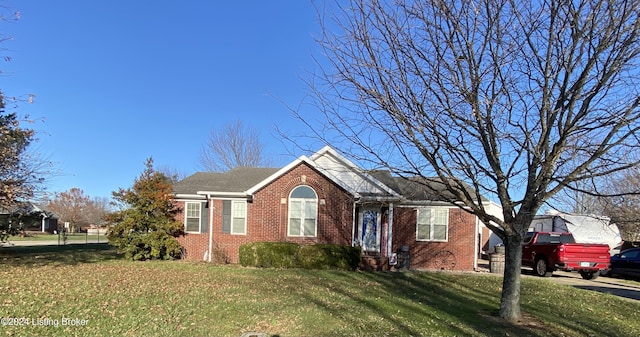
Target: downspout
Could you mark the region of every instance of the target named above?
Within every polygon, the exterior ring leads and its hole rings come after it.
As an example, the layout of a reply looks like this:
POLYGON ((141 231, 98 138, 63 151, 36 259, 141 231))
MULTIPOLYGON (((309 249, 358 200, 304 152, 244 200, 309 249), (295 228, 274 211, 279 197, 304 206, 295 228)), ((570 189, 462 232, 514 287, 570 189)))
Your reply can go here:
POLYGON ((394 205, 392 201, 389 205, 388 216, 388 225, 387 246, 387 257, 391 257, 392 253, 392 248, 393 218, 394 205))
POLYGON ((478 216, 475 216, 476 220, 475 228, 474 241, 474 262, 473 267, 475 271, 478 271, 478 257, 479 253, 478 246, 479 244, 478 237, 481 233, 480 228, 480 221, 478 216))
POLYGON ((209 204, 209 211, 208 224, 207 224, 209 231, 209 238, 208 257, 208 262, 210 263, 212 262, 213 230, 213 213, 214 207, 213 200, 208 197, 207 200, 209 204))

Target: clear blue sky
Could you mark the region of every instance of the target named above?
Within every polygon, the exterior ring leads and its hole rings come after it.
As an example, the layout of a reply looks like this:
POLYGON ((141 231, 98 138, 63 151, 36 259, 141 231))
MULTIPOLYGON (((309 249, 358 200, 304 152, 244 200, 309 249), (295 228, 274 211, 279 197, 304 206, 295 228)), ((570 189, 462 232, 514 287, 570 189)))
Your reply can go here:
POLYGON ((0 89, 8 96, 35 97, 34 104, 21 104, 15 111, 44 121, 30 126, 39 131, 36 149, 51 161, 60 173, 47 182, 48 192, 64 191, 74 187, 82 188, 90 197, 110 197, 112 191, 130 186, 143 170, 146 158, 153 156, 156 168, 170 167, 187 175, 199 170, 199 154, 211 131, 237 119, 260 130, 267 152, 275 156, 275 166, 285 165, 300 154, 280 141, 274 126, 292 129, 303 127, 278 99, 295 106, 302 100, 307 90, 302 79, 315 67, 312 57, 319 49, 314 39, 318 34, 319 28, 313 4, 308 0, 235 1, 194 0, 190 1, 146 0, 78 0, 74 1, 8 0, 2 4, 21 12, 21 19, 14 23, 0 23, 0 32, 12 36, 13 40, 1 44, 2 54, 13 58, 10 62, 1 62, 0 89))

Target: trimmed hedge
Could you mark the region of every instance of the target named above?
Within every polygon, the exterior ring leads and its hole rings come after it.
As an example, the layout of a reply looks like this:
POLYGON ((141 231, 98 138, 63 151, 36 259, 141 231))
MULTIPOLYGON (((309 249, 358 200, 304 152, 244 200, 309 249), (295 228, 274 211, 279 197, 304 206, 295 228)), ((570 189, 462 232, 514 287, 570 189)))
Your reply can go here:
POLYGON ((242 266, 247 266, 263 268, 292 268, 315 269, 330 269, 353 270, 357 269, 361 260, 361 251, 360 247, 327 244, 305 245, 300 245, 295 243, 281 242, 257 242, 241 245, 239 251, 239 261, 242 266))

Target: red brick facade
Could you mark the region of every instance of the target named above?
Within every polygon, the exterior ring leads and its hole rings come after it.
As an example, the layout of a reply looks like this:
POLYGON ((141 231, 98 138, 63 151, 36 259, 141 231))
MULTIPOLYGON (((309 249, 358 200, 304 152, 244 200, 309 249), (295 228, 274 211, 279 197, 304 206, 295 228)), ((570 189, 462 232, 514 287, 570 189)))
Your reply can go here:
POLYGON ((417 207, 396 207, 394 211, 392 244, 394 253, 402 251, 402 246, 408 246, 410 257, 410 268, 415 269, 473 270, 475 266, 475 257, 476 251, 475 246, 477 233, 475 216, 458 208, 449 208, 448 241, 442 242, 416 241, 416 227, 417 207))
MULTIPOLYGON (((205 209, 212 217, 212 244, 214 253, 223 252, 231 263, 238 263, 238 253, 240 245, 251 242, 278 242, 283 241, 310 244, 319 243, 328 243, 349 245, 352 241, 354 199, 348 193, 305 163, 301 163, 290 171, 264 187, 255 193, 252 201, 247 204, 247 226, 245 235, 222 233, 222 200, 211 200, 209 207, 213 206, 213 210, 205 209), (288 225, 288 201, 289 195, 294 188, 301 185, 310 186, 318 195, 317 237, 292 237, 287 235, 288 225)), ((209 248, 209 231, 199 234, 188 233, 178 239, 185 249, 187 260, 203 260, 209 248)), ((179 207, 184 208, 184 202, 179 202, 179 207)), ((179 214, 180 219, 184 220, 184 214, 179 214)))
MULTIPOLYGON (((253 242, 293 242, 306 244, 327 243, 349 245, 354 242, 354 235, 358 235, 358 212, 362 206, 355 205, 356 201, 351 194, 305 162, 301 162, 288 171, 253 193, 253 197, 247 204, 246 233, 242 235, 223 233, 222 199, 209 200, 208 207, 201 210, 208 212, 210 225, 206 233, 198 234, 188 233, 178 239, 185 249, 187 259, 199 261, 207 260, 210 234, 214 261, 219 261, 222 255, 228 263, 238 263, 239 247, 243 244, 253 242), (309 186, 316 192, 318 199, 317 229, 315 237, 293 237, 288 235, 288 216, 289 196, 292 190, 301 185, 309 186)), ((447 242, 420 241, 416 240, 416 228, 417 206, 400 205, 396 202, 393 208, 392 252, 401 252, 404 245, 408 247, 410 256, 410 268, 418 269, 474 270, 480 242, 486 240, 483 232, 479 233, 478 225, 475 216, 456 207, 449 208, 448 237, 447 242)), ((387 261, 388 212, 390 208, 388 204, 378 203, 380 207, 380 255, 376 258, 383 267, 388 268, 387 261)), ((184 209, 184 201, 178 201, 180 207, 184 209)), ((184 222, 184 215, 180 214, 180 220, 184 222)), ((371 202, 365 207, 372 207, 371 202)))

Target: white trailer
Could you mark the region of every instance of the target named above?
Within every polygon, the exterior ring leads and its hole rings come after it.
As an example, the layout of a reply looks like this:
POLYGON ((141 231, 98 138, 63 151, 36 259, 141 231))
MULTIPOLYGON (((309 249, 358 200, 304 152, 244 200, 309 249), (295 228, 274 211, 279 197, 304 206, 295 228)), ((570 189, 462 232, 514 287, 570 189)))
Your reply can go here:
POLYGON ((546 214, 535 216, 534 220, 529 227, 529 231, 562 232, 568 232, 572 233, 577 243, 604 243, 609 245, 610 249, 613 249, 622 243, 620 232, 616 224, 610 222, 608 217, 592 215, 585 215, 555 212, 547 212, 546 214))
MULTIPOLYGON (((562 232, 568 232, 572 233, 577 243, 604 243, 609 245, 611 250, 621 245, 622 241, 620 233, 616 224, 610 222, 608 217, 592 215, 587 215, 556 212, 548 212, 542 215, 536 215, 527 231, 562 232)), ((489 251, 493 252, 494 246, 503 242, 497 235, 492 233, 489 242, 489 251)))

